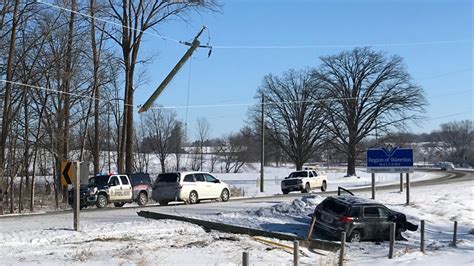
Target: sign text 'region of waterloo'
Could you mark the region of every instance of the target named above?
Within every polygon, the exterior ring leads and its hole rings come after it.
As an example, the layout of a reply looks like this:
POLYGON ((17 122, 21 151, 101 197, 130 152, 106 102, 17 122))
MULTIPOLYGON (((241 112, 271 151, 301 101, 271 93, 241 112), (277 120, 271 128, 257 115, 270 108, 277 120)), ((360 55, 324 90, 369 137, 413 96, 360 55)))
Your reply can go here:
POLYGON ((407 148, 401 148, 395 147, 393 148, 387 148, 371 149, 367 150, 367 172, 372 173, 413 173, 413 149, 407 148))

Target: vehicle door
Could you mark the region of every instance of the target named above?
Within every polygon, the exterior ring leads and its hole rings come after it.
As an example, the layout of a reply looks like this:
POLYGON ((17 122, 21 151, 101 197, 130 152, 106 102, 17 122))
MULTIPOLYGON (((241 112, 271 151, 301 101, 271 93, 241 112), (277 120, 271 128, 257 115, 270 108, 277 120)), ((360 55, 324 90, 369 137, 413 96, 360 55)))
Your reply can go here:
POLYGON ((121 186, 120 191, 121 189, 121 199, 124 200, 131 200, 132 198, 132 187, 130 183, 129 178, 125 175, 120 175, 121 186))
POLYGON ((212 198, 219 198, 222 191, 221 186, 222 188, 220 181, 213 176, 209 174, 204 174, 204 175, 206 179, 206 186, 209 191, 209 197, 212 198))
POLYGON ((365 224, 364 228, 364 232, 365 238, 370 239, 385 239, 385 236, 383 234, 384 230, 386 230, 386 225, 388 224, 387 217, 380 216, 383 214, 380 206, 365 206, 363 212, 364 221, 362 222, 365 224))
POLYGON ((196 173, 194 175, 196 182, 196 190, 198 194, 199 199, 205 199, 210 198, 210 190, 211 192, 210 185, 208 188, 208 184, 205 177, 202 173, 196 173))
POLYGON ((108 190, 109 200, 111 201, 115 201, 120 200, 121 194, 120 190, 121 184, 118 177, 114 175, 109 178, 108 184, 109 188, 108 190))
POLYGON ((198 197, 199 195, 199 193, 198 184, 195 179, 194 174, 188 174, 184 176, 182 183, 181 194, 184 195, 189 195, 189 194, 192 190, 196 190, 198 193, 198 197))
POLYGON ((310 181, 310 185, 311 189, 312 189, 316 187, 317 187, 317 178, 314 172, 315 171, 308 171, 308 176, 310 181))
POLYGON ((322 185, 323 178, 321 174, 316 171, 312 171, 315 177, 316 188, 317 187, 321 187, 322 185))
POLYGON ((380 228, 378 234, 386 240, 389 240, 390 234, 390 227, 391 221, 389 221, 389 217, 391 213, 387 208, 383 206, 379 206, 378 209, 379 216, 380 220, 380 224, 379 226, 380 228))

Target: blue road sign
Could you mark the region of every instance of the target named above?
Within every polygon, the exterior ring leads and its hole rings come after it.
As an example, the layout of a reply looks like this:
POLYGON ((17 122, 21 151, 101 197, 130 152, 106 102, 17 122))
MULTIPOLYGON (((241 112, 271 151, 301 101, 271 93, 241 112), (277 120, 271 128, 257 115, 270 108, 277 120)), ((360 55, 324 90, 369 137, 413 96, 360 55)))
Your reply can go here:
POLYGON ((401 148, 395 147, 393 148, 385 148, 371 149, 367 150, 367 172, 372 173, 413 173, 413 149, 409 148, 401 148))

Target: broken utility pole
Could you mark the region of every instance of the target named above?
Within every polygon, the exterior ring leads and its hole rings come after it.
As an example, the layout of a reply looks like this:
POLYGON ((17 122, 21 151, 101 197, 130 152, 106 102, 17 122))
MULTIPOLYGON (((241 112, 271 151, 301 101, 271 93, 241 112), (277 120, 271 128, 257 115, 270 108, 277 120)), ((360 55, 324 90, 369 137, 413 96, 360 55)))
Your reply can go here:
POLYGON ((192 55, 195 50, 200 47, 200 43, 198 39, 206 27, 204 25, 192 42, 193 43, 183 42, 183 44, 191 46, 188 50, 179 61, 175 66, 149 98, 140 108, 138 112, 140 113, 145 112, 151 107, 156 99, 162 92, 182 67, 192 55))

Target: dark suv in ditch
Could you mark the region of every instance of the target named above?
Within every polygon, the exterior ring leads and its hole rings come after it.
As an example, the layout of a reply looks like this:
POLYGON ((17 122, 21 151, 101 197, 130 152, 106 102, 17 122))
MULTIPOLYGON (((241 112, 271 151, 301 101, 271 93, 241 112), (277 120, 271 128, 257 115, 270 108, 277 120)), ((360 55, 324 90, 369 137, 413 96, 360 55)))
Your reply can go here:
POLYGON ((390 231, 390 223, 396 222, 396 240, 403 240, 401 233, 407 230, 416 231, 418 226, 408 222, 405 215, 399 212, 393 211, 382 204, 370 199, 346 195, 341 196, 328 197, 319 204, 312 215, 316 219, 315 228, 316 233, 320 233, 327 238, 334 239, 340 239, 341 232, 346 231, 347 241, 354 242, 358 242, 362 240, 388 240, 390 231))

